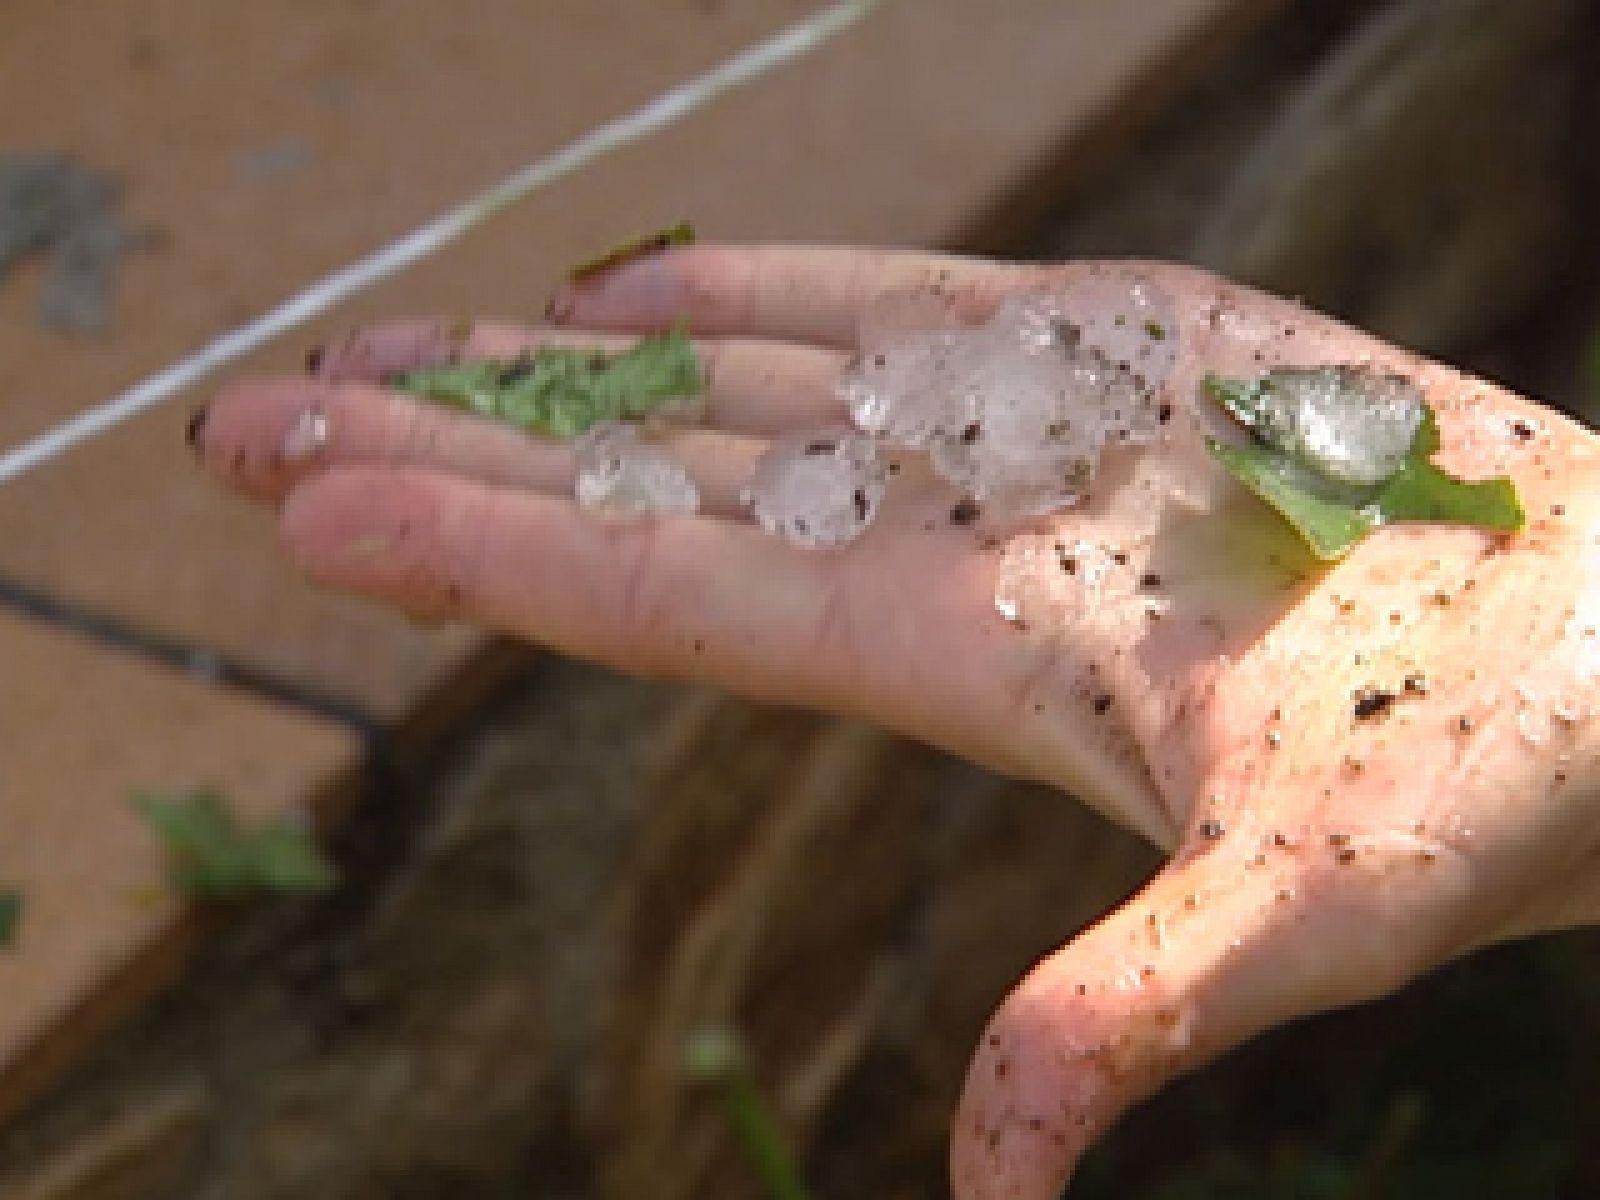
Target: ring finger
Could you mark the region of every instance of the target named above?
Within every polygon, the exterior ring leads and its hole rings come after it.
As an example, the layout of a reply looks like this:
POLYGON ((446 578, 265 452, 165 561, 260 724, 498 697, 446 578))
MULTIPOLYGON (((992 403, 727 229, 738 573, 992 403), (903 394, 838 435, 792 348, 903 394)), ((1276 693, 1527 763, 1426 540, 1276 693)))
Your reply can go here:
MULTIPOLYGON (((571 495, 577 468, 571 445, 529 435, 505 424, 429 405, 378 387, 356 383, 335 384, 295 379, 270 379, 240 384, 225 392, 209 410, 198 447, 208 467, 235 488, 260 501, 275 505, 300 481, 327 469, 360 465, 425 468, 495 486, 571 495)), ((701 509, 721 516, 741 512, 737 493, 766 444, 763 439, 701 428, 670 431, 663 436, 701 493, 701 509)))

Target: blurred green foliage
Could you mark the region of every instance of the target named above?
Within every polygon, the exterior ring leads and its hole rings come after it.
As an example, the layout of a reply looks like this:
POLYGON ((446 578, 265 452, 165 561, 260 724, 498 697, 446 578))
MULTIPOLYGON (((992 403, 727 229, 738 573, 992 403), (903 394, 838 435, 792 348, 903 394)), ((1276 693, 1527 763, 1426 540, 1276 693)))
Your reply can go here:
POLYGON ((13 888, 0 888, 0 949, 6 948, 13 942, 24 908, 24 899, 21 892, 13 888))
POLYGON ((259 892, 304 893, 325 891, 337 884, 338 872, 323 854, 310 830, 279 821, 247 828, 232 814, 222 793, 204 788, 171 795, 147 793, 135 797, 136 806, 150 827, 166 845, 171 857, 175 882, 186 895, 229 899, 259 892))

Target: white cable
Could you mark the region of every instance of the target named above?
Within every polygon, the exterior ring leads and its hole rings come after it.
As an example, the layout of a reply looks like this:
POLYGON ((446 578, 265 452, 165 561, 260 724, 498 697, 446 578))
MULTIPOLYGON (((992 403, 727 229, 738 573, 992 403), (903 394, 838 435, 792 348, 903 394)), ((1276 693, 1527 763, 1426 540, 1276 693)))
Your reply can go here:
POLYGON ((197 352, 161 370, 108 401, 85 411, 0 456, 0 485, 174 396, 222 367, 439 250, 500 211, 610 153, 676 123, 719 96, 803 56, 865 17, 881 0, 844 0, 746 49, 708 71, 672 87, 639 109, 591 130, 549 156, 531 164, 370 255, 319 280, 261 316, 214 339, 197 352))

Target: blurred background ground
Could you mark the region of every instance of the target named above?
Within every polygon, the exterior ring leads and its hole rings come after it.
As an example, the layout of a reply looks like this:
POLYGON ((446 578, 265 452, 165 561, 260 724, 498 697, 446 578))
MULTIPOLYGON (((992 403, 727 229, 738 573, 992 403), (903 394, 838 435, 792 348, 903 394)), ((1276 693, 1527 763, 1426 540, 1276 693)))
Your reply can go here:
MULTIPOLYGON (((360 811, 339 840, 350 884, 326 904, 251 914, 209 949, 179 987, 0 1139, 0 1169, 35 1200, 187 1200, 757 1196, 718 1105, 680 1069, 682 1038, 704 1022, 736 1026, 821 1198, 942 1196, 944 1131, 968 1053, 987 1012, 1028 963, 1136 886, 1155 863, 1148 851, 1051 792, 1001 781, 876 731, 541 659, 515 674, 475 725, 422 763, 390 761, 380 803, 360 811)), ((1600 409, 1600 171, 1591 134, 1600 111, 1600 19, 1582 0, 1348 2, 1290 6, 1163 108, 1133 142, 1079 171, 1023 243, 973 248, 1034 256, 1130 255, 1194 260, 1292 296, 1581 413, 1600 409)), ((1378 1004, 1282 1030, 1173 1088, 1131 1117, 1090 1156, 1072 1195, 1091 1198, 1579 1198, 1600 1195, 1600 937, 1579 932, 1479 955, 1378 1004)))

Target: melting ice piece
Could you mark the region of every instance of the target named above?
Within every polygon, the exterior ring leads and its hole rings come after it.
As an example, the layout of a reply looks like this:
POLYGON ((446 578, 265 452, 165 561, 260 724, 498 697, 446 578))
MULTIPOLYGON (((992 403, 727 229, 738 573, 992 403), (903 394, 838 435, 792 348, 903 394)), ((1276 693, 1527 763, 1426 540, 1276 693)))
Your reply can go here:
POLYGON ((1074 503, 1093 475, 1107 443, 1148 441, 1171 412, 1158 393, 1177 360, 1177 326, 1170 300, 1133 274, 1088 275, 1062 287, 1014 295, 982 327, 911 331, 888 329, 870 333, 865 354, 841 379, 841 391, 859 428, 893 442, 927 450, 935 470, 950 482, 1006 515, 1039 515, 1074 503))
POLYGON ((1257 408, 1253 428, 1263 440, 1298 457, 1328 477, 1352 484, 1372 485, 1391 477, 1403 464, 1422 418, 1423 400, 1420 389, 1411 379, 1358 366, 1341 365, 1321 367, 1278 367, 1266 374, 1254 398, 1257 408))
POLYGON ((875 516, 886 486, 886 470, 872 438, 848 430, 792 434, 777 440, 757 464, 742 498, 763 528, 802 545, 828 545, 849 541, 865 530, 875 516))
POLYGON ((1138 276, 1108 273, 1083 276, 1064 288, 1041 296, 1038 302, 1052 310, 1051 319, 1075 328, 1081 337, 1079 352, 1124 376, 1139 393, 1150 394, 1168 379, 1178 359, 1178 326, 1174 306, 1166 294, 1138 276))
POLYGON ((1133 595, 1129 569, 1102 545, 1079 540, 1069 541, 1047 534, 1019 534, 1007 543, 998 566, 994 594, 995 609, 1006 621, 1023 628, 1037 625, 1061 630, 1094 617, 1103 607, 1123 607, 1133 595))
POLYGON ((1155 436, 1170 408, 1164 408, 1158 393, 1176 359, 1176 334, 1169 302, 1138 279, 1095 276, 1064 289, 1018 295, 1004 304, 990 324, 972 336, 984 353, 967 377, 969 421, 957 430, 933 435, 929 454, 936 472, 1004 514, 1032 517, 1075 503, 1094 475, 1106 444, 1147 441, 1155 436))
POLYGON ((1097 377, 1044 352, 1013 350, 994 354, 972 378, 973 393, 964 425, 933 434, 927 450, 935 472, 992 508, 1016 515, 1038 515, 1074 503, 1093 475, 1106 435, 1105 426, 1082 398, 1100 385, 1097 377))
POLYGON ((1047 349, 1057 348, 1082 379, 1080 398, 1105 431, 1106 442, 1141 442, 1153 439, 1171 410, 1162 406, 1160 391, 1177 364, 1178 326, 1173 304, 1167 295, 1139 277, 1118 273, 1086 275, 1061 288, 1018 297, 1017 318, 1031 327, 1033 340, 1047 349))
POLYGON ((580 508, 613 519, 630 520, 673 515, 691 515, 698 510, 700 494, 685 468, 662 447, 645 441, 635 424, 605 422, 596 425, 572 442, 577 466, 575 495, 580 508))
POLYGON ((838 386, 857 428, 911 448, 922 448, 934 434, 966 424, 970 403, 969 375, 975 359, 973 330, 912 331, 880 343, 843 372, 838 386))

